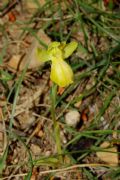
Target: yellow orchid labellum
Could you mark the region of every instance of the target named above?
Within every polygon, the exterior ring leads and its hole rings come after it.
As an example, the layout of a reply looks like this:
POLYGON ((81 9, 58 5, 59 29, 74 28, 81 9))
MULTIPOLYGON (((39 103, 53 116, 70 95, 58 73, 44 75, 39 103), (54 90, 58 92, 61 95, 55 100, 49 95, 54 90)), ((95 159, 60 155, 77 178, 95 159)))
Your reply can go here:
POLYGON ((67 86, 72 83, 73 83, 73 73, 72 69, 67 63, 64 59, 68 58, 76 49, 78 45, 78 43, 74 41, 67 44, 65 43, 67 42, 55 42, 57 41, 50 43, 47 50, 39 49, 38 47, 37 52, 37 56, 41 62, 45 62, 51 60, 52 64, 51 66, 51 70, 50 79, 61 87, 63 87, 67 86))

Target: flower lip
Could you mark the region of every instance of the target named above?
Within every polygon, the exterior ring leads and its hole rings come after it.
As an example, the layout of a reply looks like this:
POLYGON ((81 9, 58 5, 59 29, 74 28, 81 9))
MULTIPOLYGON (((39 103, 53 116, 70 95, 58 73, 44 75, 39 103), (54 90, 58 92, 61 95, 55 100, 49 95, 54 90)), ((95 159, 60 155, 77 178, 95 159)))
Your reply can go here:
POLYGON ((73 72, 70 66, 63 60, 57 59, 58 60, 54 60, 52 63, 51 68, 51 72, 50 76, 51 80, 57 84, 61 87, 63 87, 67 86, 72 83, 73 83, 73 72))

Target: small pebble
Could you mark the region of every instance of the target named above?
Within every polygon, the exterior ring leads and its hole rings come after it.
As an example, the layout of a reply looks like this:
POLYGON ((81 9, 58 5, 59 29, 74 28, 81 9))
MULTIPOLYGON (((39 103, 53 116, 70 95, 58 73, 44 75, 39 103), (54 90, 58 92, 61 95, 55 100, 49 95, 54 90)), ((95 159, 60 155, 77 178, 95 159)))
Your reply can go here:
POLYGON ((33 145, 32 143, 30 148, 33 154, 36 155, 40 155, 41 153, 41 149, 38 145, 34 144, 33 145))
POLYGON ((51 155, 51 150, 50 152, 49 150, 45 152, 45 156, 47 157, 51 155))
POLYGON ((65 121, 67 125, 75 128, 80 121, 80 113, 76 110, 72 110, 70 111, 67 113, 66 113, 65 117, 65 121))

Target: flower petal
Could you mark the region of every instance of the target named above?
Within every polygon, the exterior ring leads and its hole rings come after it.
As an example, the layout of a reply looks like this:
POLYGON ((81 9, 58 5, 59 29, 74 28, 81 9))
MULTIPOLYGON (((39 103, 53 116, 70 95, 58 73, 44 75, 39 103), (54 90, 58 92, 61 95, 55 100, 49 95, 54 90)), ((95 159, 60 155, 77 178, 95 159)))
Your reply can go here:
POLYGON ((55 61, 55 58, 52 62, 51 68, 51 72, 50 76, 51 80, 57 84, 61 87, 63 87, 67 86, 72 83, 73 83, 73 72, 71 68, 65 61, 60 59, 61 60, 56 59, 55 61))
POLYGON ((48 50, 48 52, 50 56, 50 58, 51 60, 56 59, 63 59, 63 55, 62 51, 58 48, 54 48, 50 50, 48 50))
POLYGON ((64 51, 64 58, 68 58, 76 49, 78 45, 79 44, 75 41, 71 42, 65 46, 64 51))
POLYGON ((37 58, 39 61, 44 62, 51 60, 50 59, 49 53, 47 52, 48 51, 43 49, 37 48, 37 53, 36 51, 37 58))
POLYGON ((60 46, 60 42, 55 41, 51 43, 50 43, 48 47, 48 50, 50 50, 54 48, 58 48, 56 47, 60 46))

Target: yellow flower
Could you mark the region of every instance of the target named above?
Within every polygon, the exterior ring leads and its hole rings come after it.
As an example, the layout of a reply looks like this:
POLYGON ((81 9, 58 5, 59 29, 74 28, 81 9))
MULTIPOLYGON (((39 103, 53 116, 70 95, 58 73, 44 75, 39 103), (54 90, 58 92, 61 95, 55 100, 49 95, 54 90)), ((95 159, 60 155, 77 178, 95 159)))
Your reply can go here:
POLYGON ((73 72, 71 68, 64 60, 65 59, 69 57, 75 50, 77 47, 78 43, 73 41, 74 42, 70 42, 72 43, 66 44, 65 42, 59 43, 61 42, 53 42, 49 45, 47 50, 37 49, 37 57, 38 57, 40 61, 45 62, 50 60, 52 61, 51 70, 50 79, 61 87, 63 87, 67 86, 72 83, 73 83, 73 72))

